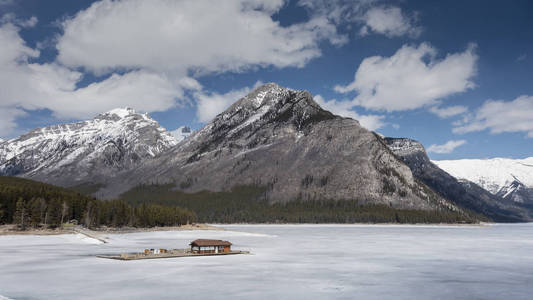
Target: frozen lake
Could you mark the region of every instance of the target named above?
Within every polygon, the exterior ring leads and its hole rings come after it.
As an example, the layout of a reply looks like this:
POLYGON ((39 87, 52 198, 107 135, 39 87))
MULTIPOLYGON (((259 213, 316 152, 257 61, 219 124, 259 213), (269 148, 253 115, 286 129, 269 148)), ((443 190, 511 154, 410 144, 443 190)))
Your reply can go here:
POLYGON ((531 299, 533 295, 533 224, 479 226, 327 225, 241 225, 223 226, 232 231, 177 231, 108 235, 110 244, 98 244, 94 240, 75 235, 45 236, 0 236, 0 299, 115 299, 119 298, 138 299, 393 299, 531 299), (95 255, 137 251, 147 248, 185 248, 190 241, 197 238, 229 239, 236 249, 253 251, 254 255, 221 256, 129 261, 119 261, 96 258, 95 255))

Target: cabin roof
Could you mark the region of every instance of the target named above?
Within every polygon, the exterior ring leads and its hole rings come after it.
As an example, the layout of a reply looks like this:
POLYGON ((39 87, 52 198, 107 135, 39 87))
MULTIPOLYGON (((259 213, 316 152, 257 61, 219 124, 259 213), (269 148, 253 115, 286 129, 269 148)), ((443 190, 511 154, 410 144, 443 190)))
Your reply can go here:
POLYGON ((201 239, 200 239, 198 239, 193 241, 189 244, 192 246, 198 246, 202 247, 215 246, 231 246, 232 244, 231 242, 222 240, 201 239))

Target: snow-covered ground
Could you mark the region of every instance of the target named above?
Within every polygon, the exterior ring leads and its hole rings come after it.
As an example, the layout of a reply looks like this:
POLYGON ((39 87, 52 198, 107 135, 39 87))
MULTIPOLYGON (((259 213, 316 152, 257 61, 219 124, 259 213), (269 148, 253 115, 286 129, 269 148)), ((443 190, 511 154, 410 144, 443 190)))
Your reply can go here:
POLYGON ((109 236, 109 243, 103 244, 79 235, 43 236, 0 236, 0 298, 24 299, 252 299, 530 299, 533 292, 533 223, 482 227, 468 226, 273 225, 239 225, 225 226, 233 231, 188 231, 135 233, 109 236), (95 255, 141 250, 145 248, 183 248, 196 237, 232 240, 235 249, 250 250, 254 255, 219 256, 130 261, 119 261, 96 258, 95 255))

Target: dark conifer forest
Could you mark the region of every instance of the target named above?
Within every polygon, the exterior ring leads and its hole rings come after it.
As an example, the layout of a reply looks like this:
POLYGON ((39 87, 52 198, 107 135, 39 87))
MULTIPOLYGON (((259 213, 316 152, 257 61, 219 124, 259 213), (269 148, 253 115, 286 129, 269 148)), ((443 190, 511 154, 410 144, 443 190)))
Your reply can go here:
POLYGON ((482 216, 472 216, 468 213, 447 210, 431 211, 396 209, 386 205, 365 205, 355 200, 293 201, 285 203, 277 202, 270 203, 264 200, 263 196, 266 191, 265 187, 245 186, 237 186, 229 191, 219 192, 204 191, 196 193, 185 193, 175 189, 172 184, 167 185, 142 185, 135 188, 122 195, 123 199, 133 206, 155 204, 187 208, 195 212, 198 222, 217 223, 475 223, 480 218, 487 220, 482 216))
POLYGON ((141 227, 166 226, 175 226, 195 222, 197 218, 192 211, 175 206, 165 206, 153 204, 143 204, 134 207, 122 200, 101 201, 68 189, 26 179, 11 177, 0 177, 0 224, 18 224, 20 229, 35 228, 40 227, 55 228, 66 222, 81 224, 89 228, 96 228, 101 226, 118 227, 128 226, 141 227))

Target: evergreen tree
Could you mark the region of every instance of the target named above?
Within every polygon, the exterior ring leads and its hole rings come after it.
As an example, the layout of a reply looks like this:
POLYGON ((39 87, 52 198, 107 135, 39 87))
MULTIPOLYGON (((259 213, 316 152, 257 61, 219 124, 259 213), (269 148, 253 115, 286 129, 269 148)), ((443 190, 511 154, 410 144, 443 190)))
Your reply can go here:
POLYGON ((55 199, 52 199, 48 205, 47 211, 48 217, 48 224, 50 227, 55 228, 61 225, 61 203, 58 199, 54 198, 55 199))
POLYGON ((42 214, 41 209, 41 200, 38 198, 32 198, 30 202, 29 208, 30 216, 30 222, 33 227, 38 227, 41 222, 41 218, 42 214))
POLYGON ((28 222, 28 211, 27 206, 23 199, 19 197, 16 203, 16 209, 14 219, 15 224, 16 224, 23 230, 25 230, 28 222))

